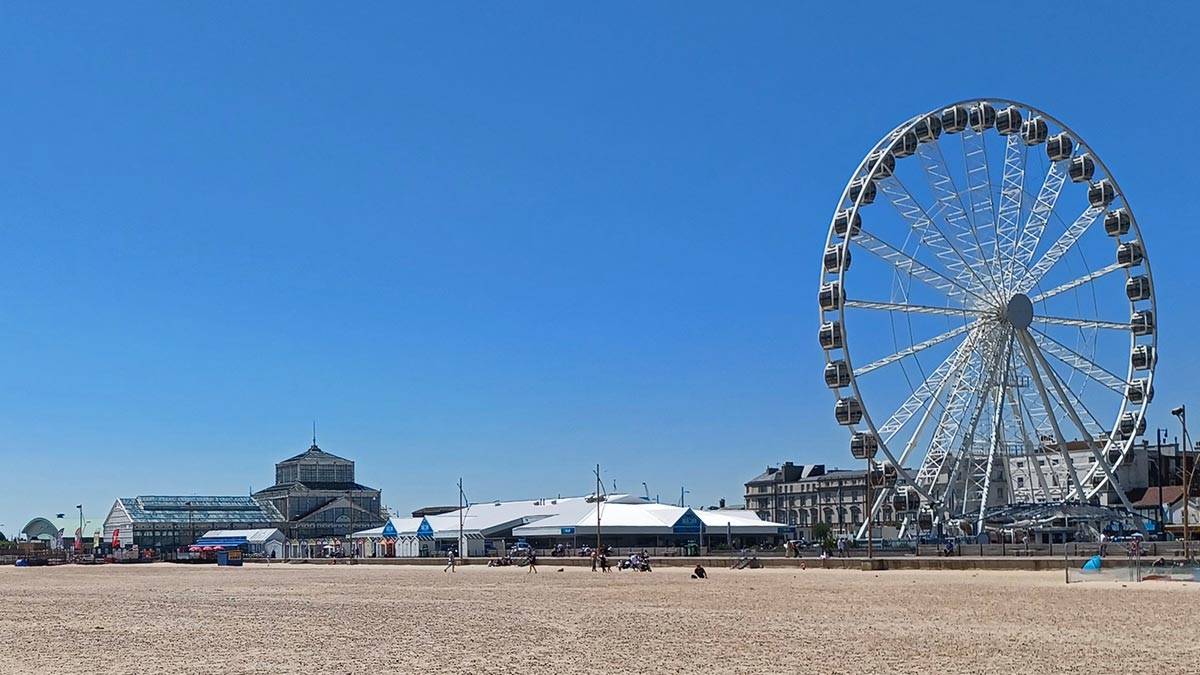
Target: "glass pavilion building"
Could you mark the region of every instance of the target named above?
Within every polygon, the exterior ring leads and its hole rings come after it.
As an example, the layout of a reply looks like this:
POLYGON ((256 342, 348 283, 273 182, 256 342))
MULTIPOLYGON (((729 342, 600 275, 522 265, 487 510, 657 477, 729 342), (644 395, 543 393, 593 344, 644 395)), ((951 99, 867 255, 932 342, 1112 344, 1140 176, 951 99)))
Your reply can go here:
POLYGON ((279 528, 289 540, 311 544, 328 543, 355 531, 383 525, 386 520, 381 514, 381 491, 356 483, 354 462, 321 450, 314 442, 307 451, 276 464, 275 485, 248 496, 142 496, 117 499, 104 522, 103 537, 109 544, 117 530, 122 547, 132 544, 145 548, 172 551, 192 543, 209 530, 234 530, 279 528))

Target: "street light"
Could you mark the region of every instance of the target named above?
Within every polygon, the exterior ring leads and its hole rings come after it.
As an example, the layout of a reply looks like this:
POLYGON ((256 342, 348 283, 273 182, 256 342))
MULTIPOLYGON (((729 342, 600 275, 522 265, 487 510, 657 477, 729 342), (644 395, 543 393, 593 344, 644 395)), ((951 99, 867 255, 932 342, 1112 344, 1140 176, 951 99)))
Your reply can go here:
POLYGON ((1191 480, 1194 472, 1194 462, 1188 463, 1188 449, 1192 446, 1186 423, 1186 405, 1180 405, 1169 412, 1180 419, 1183 432, 1183 468, 1184 472, 1183 517, 1184 541, 1184 554, 1185 560, 1190 560, 1190 519, 1189 515, 1190 507, 1191 480))

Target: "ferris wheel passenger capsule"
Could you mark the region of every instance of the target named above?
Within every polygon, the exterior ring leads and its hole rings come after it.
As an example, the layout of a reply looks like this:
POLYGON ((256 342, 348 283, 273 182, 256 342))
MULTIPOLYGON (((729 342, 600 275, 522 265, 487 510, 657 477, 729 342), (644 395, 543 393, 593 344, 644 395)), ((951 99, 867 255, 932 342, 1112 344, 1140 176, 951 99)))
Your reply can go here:
POLYGON ((1095 171, 1095 164, 1090 155, 1084 154, 1072 159, 1068 169, 1068 173, 1071 181, 1075 183, 1090 182, 1094 175, 1095 171))
POLYGON ((839 245, 835 245, 826 248, 823 259, 826 272, 833 273, 843 271, 850 267, 851 259, 850 251, 839 245))
POLYGON ((874 181, 864 178, 860 178, 851 183, 848 196, 852 203, 856 202, 865 205, 873 203, 876 193, 876 187, 874 181))
POLYGON ((833 229, 835 234, 839 236, 852 238, 858 235, 861 230, 861 218, 858 211, 854 211, 853 217, 851 217, 850 210, 839 210, 835 215, 833 223, 833 229))
POLYGON ((916 136, 919 142, 924 143, 934 142, 939 138, 942 131, 942 125, 940 117, 933 115, 927 115, 913 125, 912 129, 916 136))
POLYGON ((1153 333, 1155 328, 1153 310, 1140 310, 1132 313, 1130 322, 1131 326, 1131 331, 1136 335, 1148 335, 1153 333))
POLYGON ((819 330, 819 342, 822 348, 826 351, 841 349, 844 345, 844 338, 841 327, 840 322, 837 321, 823 322, 819 330))
POLYGON ((916 134, 911 131, 904 131, 895 142, 891 149, 892 154, 898 159, 909 157, 915 153, 919 144, 916 134))
POLYGON ((1023 124, 1021 131, 1025 144, 1031 146, 1047 142, 1048 128, 1045 120, 1040 117, 1033 117, 1023 124))
POLYGON ((873 433, 863 431, 853 433, 850 444, 851 453, 854 458, 861 460, 873 459, 878 451, 878 440, 873 433))
POLYGON ((1155 365, 1156 357, 1153 345, 1139 345, 1134 347, 1131 353, 1131 364, 1134 370, 1149 370, 1155 365))
POLYGON ((957 105, 943 109, 941 116, 941 123, 944 132, 951 134, 957 133, 963 131, 968 123, 968 111, 966 107, 962 105, 957 105))
POLYGON ((1138 379, 1129 383, 1126 389, 1126 397, 1131 403, 1140 404, 1143 402, 1149 403, 1153 400, 1154 392, 1153 388, 1146 379, 1138 379))
POLYGON ((1006 136, 1022 132, 1023 119, 1019 110, 1014 106, 1010 106, 995 114, 995 127, 998 133, 1006 136))
POLYGON ((844 299, 844 294, 842 291, 840 283, 835 281, 821 286, 819 292, 819 303, 822 310, 828 311, 835 310, 840 308, 844 299))
POLYGON ((1107 180, 1102 180, 1090 185, 1088 191, 1088 196, 1089 204, 1095 207, 1106 206, 1112 203, 1116 197, 1115 189, 1111 182, 1107 180))
POLYGON ((1071 157, 1074 147, 1073 141, 1066 132, 1061 132, 1045 140, 1047 144, 1046 150, 1048 157, 1053 161, 1060 161, 1068 159, 1071 157))
POLYGON ((845 387, 849 385, 851 380, 851 372, 847 363, 843 360, 836 360, 828 363, 824 370, 824 378, 828 387, 832 389, 845 387))
POLYGON ((1104 228, 1108 236, 1118 237, 1127 234, 1130 229, 1132 220, 1128 210, 1124 208, 1120 208, 1106 213, 1104 221, 1104 228))
POLYGON ((1138 301, 1150 299, 1152 290, 1150 279, 1146 276, 1140 275, 1131 277, 1126 282, 1125 287, 1127 296, 1130 301, 1138 301))
POLYGON ((1140 420, 1134 412, 1125 412, 1120 418, 1118 424, 1118 435, 1123 439, 1143 435, 1146 428, 1146 421, 1143 416, 1140 420))
POLYGON ((850 397, 839 399, 835 406, 835 417, 839 425, 847 426, 857 424, 861 421, 863 414, 863 410, 859 401, 856 398, 850 397))
POLYGON ((1141 263, 1144 258, 1144 254, 1139 243, 1135 241, 1119 244, 1117 251, 1117 262, 1122 266, 1127 268, 1135 266, 1141 263))
POLYGON ((868 158, 867 167, 875 167, 872 174, 872 178, 876 180, 889 177, 893 175, 895 168, 895 157, 891 152, 883 151, 878 151, 871 154, 868 158))
POLYGON ((969 121, 969 125, 975 132, 981 132, 987 129, 991 128, 997 124, 998 116, 993 106, 985 102, 982 102, 970 108, 968 113, 969 121))

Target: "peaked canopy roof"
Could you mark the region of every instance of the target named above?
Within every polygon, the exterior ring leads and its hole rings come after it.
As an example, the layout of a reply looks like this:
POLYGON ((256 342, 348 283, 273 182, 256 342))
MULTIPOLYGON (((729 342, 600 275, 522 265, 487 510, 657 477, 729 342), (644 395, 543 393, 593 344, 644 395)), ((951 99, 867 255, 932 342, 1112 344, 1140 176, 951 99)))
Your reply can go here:
POLYGON ((299 462, 303 460, 317 460, 353 463, 351 460, 326 452, 319 447, 314 440, 313 444, 304 452, 282 461, 281 463, 299 462))

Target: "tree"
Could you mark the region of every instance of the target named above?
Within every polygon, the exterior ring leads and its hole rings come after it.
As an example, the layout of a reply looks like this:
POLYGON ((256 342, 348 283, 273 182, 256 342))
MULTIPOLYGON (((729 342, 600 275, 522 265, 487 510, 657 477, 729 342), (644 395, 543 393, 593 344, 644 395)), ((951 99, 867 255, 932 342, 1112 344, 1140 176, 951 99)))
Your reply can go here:
POLYGON ((818 522, 812 527, 813 537, 816 542, 820 542, 826 539, 833 529, 828 523, 822 522, 818 522))

